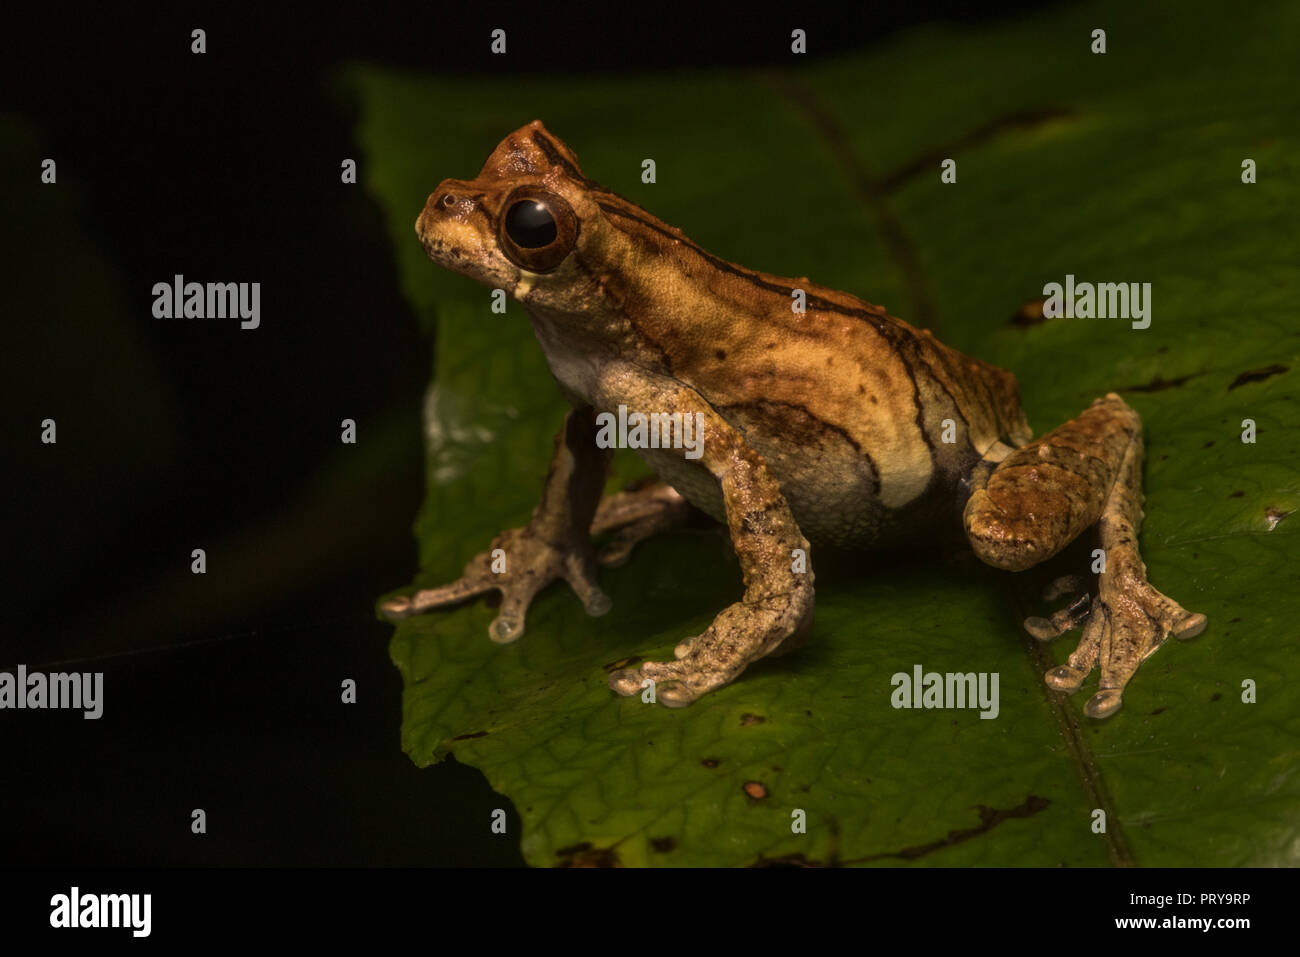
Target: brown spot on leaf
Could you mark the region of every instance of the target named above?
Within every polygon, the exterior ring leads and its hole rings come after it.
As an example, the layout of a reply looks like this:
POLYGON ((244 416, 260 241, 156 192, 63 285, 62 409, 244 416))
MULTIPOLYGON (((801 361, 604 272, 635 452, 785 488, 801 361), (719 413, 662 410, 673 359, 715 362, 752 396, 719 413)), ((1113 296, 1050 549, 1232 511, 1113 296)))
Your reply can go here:
POLYGON ((452 738, 451 740, 456 741, 473 739, 487 736, 490 732, 484 731, 477 732, 460 735, 452 738))
POLYGON ((603 868, 622 867, 621 862, 613 848, 595 848, 589 841, 556 850, 557 860, 553 866, 567 868, 603 868))
POLYGON ((1228 498, 1239 498, 1244 496, 1244 490, 1237 490, 1230 494, 1228 498))
POLYGON ((748 713, 741 714, 740 722, 741 726, 749 726, 763 723, 767 720, 764 716, 748 713))
POLYGON ((1213 702, 1220 700, 1221 696, 1221 693, 1215 692, 1209 700, 1213 702))
POLYGON ((1120 392, 1157 392, 1180 386, 1199 374, 1190 374, 1166 381, 1158 372, 1147 384, 1135 385, 1119 389, 1120 392))
POLYGON ((720 763, 720 759, 714 758, 706 758, 701 761, 701 764, 705 767, 711 769, 717 768, 720 763))
POLYGON ((1046 321, 1043 307, 1048 297, 1040 296, 1029 300, 1022 304, 1009 320, 1010 324, 1022 327, 1030 327, 1046 321))
POLYGON ((1152 715, 1157 715, 1165 711, 1167 709, 1164 707, 1160 707, 1149 713, 1152 715))
POLYGON ((761 800, 767 798, 769 793, 765 786, 760 782, 756 781, 748 781, 743 784, 743 789, 748 796, 754 800, 761 800))
POLYGON ((1228 391, 1249 383, 1261 381, 1275 375, 1287 372, 1289 367, 1279 364, 1275 364, 1243 372, 1228 386, 1228 391))
POLYGON ((650 838, 650 844, 653 850, 659 853, 668 853, 676 849, 677 845, 677 841, 675 837, 669 836, 656 838, 650 838))

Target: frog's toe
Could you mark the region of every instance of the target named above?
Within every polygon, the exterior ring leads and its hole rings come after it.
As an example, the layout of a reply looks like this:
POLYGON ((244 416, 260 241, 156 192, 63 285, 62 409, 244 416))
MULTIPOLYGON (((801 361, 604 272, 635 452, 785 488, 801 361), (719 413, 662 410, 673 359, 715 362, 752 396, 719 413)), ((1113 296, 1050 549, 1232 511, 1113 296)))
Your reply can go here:
POLYGON ((1034 616, 1024 619, 1023 626, 1030 635, 1041 641, 1049 641, 1060 635, 1061 631, 1055 627, 1050 619, 1034 616))
POLYGON ((391 621, 399 620, 411 616, 413 612, 411 599, 407 596, 402 596, 389 599, 381 603, 379 610, 384 617, 391 621))
POLYGON ((1171 630, 1172 635, 1181 640, 1191 639, 1201 634, 1209 623, 1205 614, 1184 612, 1182 617, 1173 623, 1171 630))
POLYGON ((1032 617, 1025 619, 1023 626, 1028 633, 1040 641, 1049 641, 1080 626, 1089 615, 1091 603, 1091 595, 1086 592, 1079 596, 1066 607, 1054 613, 1050 618, 1032 617))
POLYGON ((1091 697, 1085 705, 1084 710, 1088 716, 1097 719, 1107 718, 1115 712, 1119 710, 1122 705, 1122 689, 1105 689, 1100 690, 1091 697))
POLYGON ((681 677, 681 668, 679 662, 661 662, 647 661, 641 665, 639 670, 642 677, 651 679, 657 682, 661 682, 670 679, 676 679, 681 677))
POLYGON ((492 641, 499 644, 506 644, 514 642, 524 635, 525 627, 525 620, 523 615, 503 615, 498 616, 488 627, 489 636, 492 641))
MULTIPOLYGON (((1092 600, 1082 638, 1067 664, 1050 670, 1043 677, 1054 690, 1076 692, 1093 668, 1099 665, 1101 673, 1099 688, 1083 707, 1086 715, 1098 719, 1109 717, 1121 708, 1125 689, 1144 660, 1154 654, 1170 635, 1184 639, 1199 635, 1207 625, 1206 615, 1189 612, 1150 585, 1143 574, 1122 567, 1117 573, 1103 575, 1098 596, 1092 600)), ((1062 612, 1050 619, 1030 619, 1025 628, 1037 636, 1047 637, 1073 616, 1062 612)))
POLYGON ((1045 683, 1055 690, 1070 693, 1077 691, 1097 663, 1104 638, 1109 628, 1104 608, 1097 607, 1088 618, 1083 634, 1075 650, 1069 657, 1067 664, 1050 669, 1044 675, 1045 683))
POLYGON ((497 644, 510 644, 522 637, 525 632, 526 613, 538 589, 530 581, 517 583, 501 583, 498 587, 502 594, 502 600, 497 616, 488 627, 489 638, 497 644))
POLYGON ((654 700, 658 703, 671 708, 685 707, 701 696, 702 692, 693 687, 690 675, 679 661, 661 663, 652 661, 643 663, 638 669, 625 669, 612 673, 608 680, 609 688, 626 697, 638 693, 652 685, 654 689, 654 700))
POLYGON ((698 697, 682 680, 670 680, 656 685, 656 699, 658 703, 670 708, 686 707, 693 703, 698 697))
POLYGON ((496 587, 495 583, 472 571, 468 571, 463 577, 451 583, 438 587, 420 590, 411 595, 391 598, 381 604, 380 611, 389 621, 395 621, 438 608, 454 605, 486 593, 496 587))
POLYGON ((567 558, 563 575, 583 604, 586 612, 589 616, 598 617, 607 613, 612 607, 612 601, 597 584, 594 562, 587 555, 574 553, 567 558))
POLYGON ((1055 690, 1070 693, 1077 691, 1086 678, 1087 674, 1067 665, 1063 665, 1047 671, 1044 675, 1045 683, 1055 690))
POLYGON ((608 680, 608 685, 610 689, 623 696, 631 696, 642 690, 643 679, 637 669, 623 669, 610 673, 608 680))

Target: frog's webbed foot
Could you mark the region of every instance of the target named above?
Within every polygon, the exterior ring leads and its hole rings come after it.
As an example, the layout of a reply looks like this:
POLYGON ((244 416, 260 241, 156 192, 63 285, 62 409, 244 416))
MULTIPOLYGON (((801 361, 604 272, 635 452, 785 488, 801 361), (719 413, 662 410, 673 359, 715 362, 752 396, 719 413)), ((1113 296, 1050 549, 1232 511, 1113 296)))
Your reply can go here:
POLYGON ((685 521, 690 505, 674 489, 659 481, 632 491, 622 491, 605 497, 599 504, 590 527, 591 536, 616 529, 613 539, 595 556, 589 542, 578 535, 565 535, 563 526, 547 521, 542 532, 536 524, 504 532, 493 541, 491 548, 469 560, 460 579, 441 587, 422 590, 411 596, 390 599, 381 606, 382 613, 392 621, 434 609, 452 606, 498 589, 502 595, 500 613, 489 627, 490 638, 499 643, 511 643, 523 635, 526 612, 537 592, 557 579, 567 580, 591 616, 604 615, 612 604, 596 583, 596 564, 613 566, 625 562, 636 543, 685 521), (548 540, 545 532, 557 533, 568 542, 548 540))
MULTIPOLYGON (((1080 626, 1088 617, 1093 597, 1088 591, 1082 591, 1068 605, 1054 613, 1049 618, 1035 617, 1027 618, 1023 624, 1027 632, 1040 641, 1049 641, 1080 626)), ((1045 592, 1044 597, 1049 600, 1060 597, 1060 593, 1054 591, 1055 586, 1045 592)), ((1086 587, 1079 578, 1080 589, 1086 587)))
MULTIPOLYGON (((1081 415, 1003 459, 968 502, 965 518, 972 543, 980 557, 995 566, 1018 571, 1051 557, 1090 526, 1096 525, 1103 559, 1095 595, 1084 594, 1049 618, 1031 617, 1023 623, 1030 635, 1045 641, 1083 625, 1082 637, 1067 664, 1048 670, 1043 679, 1053 689, 1074 693, 1096 666, 1101 665, 1100 689, 1085 703, 1085 714, 1104 719, 1121 708, 1123 691, 1143 660, 1153 654, 1171 634, 1184 639, 1200 634, 1208 623, 1204 615, 1190 612, 1151 586, 1136 542, 1143 517, 1140 475, 1143 450, 1140 417, 1114 393, 1098 400, 1081 415)), ((1055 598, 1078 587, 1060 587, 1059 583, 1051 588, 1055 598)))
POLYGON ((1141 664, 1172 635, 1185 640, 1200 634, 1208 623, 1205 615, 1187 611, 1177 602, 1158 591, 1147 581, 1145 565, 1136 546, 1137 530, 1142 518, 1141 493, 1136 483, 1141 455, 1131 449, 1104 509, 1098 526, 1104 561, 1095 598, 1086 594, 1049 619, 1031 618, 1025 621, 1026 630, 1041 640, 1049 640, 1084 623, 1082 638, 1066 664, 1049 670, 1043 677, 1051 688, 1065 692, 1076 692, 1098 663, 1102 672, 1098 691, 1085 703, 1085 713, 1092 718, 1106 718, 1121 707, 1124 689, 1141 664))
POLYGON ((741 601, 727 607, 701 635, 679 643, 674 651, 676 660, 671 662, 646 662, 637 668, 620 670, 611 674, 608 682, 611 689, 626 697, 639 693, 647 678, 655 683, 655 701, 668 707, 685 707, 705 694, 729 683, 753 661, 791 644, 802 644, 811 630, 813 593, 811 581, 799 581, 793 591, 756 601, 741 601))
POLYGON ((603 615, 612 604, 596 583, 597 564, 588 531, 596 511, 609 454, 595 444, 595 413, 590 407, 570 410, 555 440, 555 447, 541 500, 527 526, 502 532, 493 541, 490 548, 469 560, 461 577, 452 583, 383 602, 379 610, 390 620, 397 620, 437 608, 451 606, 497 589, 503 595, 498 615, 489 627, 489 635, 494 642, 510 643, 523 636, 526 613, 534 597, 546 586, 561 577, 570 584, 591 616, 603 615))
POLYGON ((617 567, 626 562, 635 546, 644 540, 685 523, 691 506, 675 489, 663 482, 651 482, 637 489, 622 491, 607 496, 600 502, 590 528, 592 537, 617 528, 610 541, 598 552, 597 560, 602 566, 617 567))
POLYGON ((489 550, 478 554, 467 563, 461 578, 441 587, 421 590, 410 596, 390 599, 381 605, 381 612, 390 620, 397 620, 437 608, 451 606, 495 590, 503 595, 498 615, 488 628, 493 642, 510 643, 524 635, 526 612, 536 594, 553 581, 564 578, 581 599, 588 614, 596 617, 608 611, 612 604, 596 583, 596 563, 590 546, 560 545, 547 540, 529 526, 509 530, 498 535, 489 550))
MULTIPOLYGON (((1050 687, 1063 692, 1075 692, 1099 662, 1102 674, 1099 689, 1085 705, 1085 713, 1094 718, 1108 717, 1121 707, 1123 691, 1141 663, 1158 649, 1171 634, 1180 639, 1193 638, 1204 630, 1208 621, 1203 614, 1189 612, 1148 584, 1142 562, 1138 558, 1135 564, 1127 563, 1117 574, 1103 573, 1098 594, 1081 618, 1086 618, 1081 639, 1065 665, 1050 670, 1043 676, 1050 687)), ((1045 634, 1034 625, 1048 620, 1030 618, 1025 623, 1026 629, 1037 638, 1048 640, 1055 634, 1045 634)), ((1061 632, 1077 626, 1077 621, 1061 632)))

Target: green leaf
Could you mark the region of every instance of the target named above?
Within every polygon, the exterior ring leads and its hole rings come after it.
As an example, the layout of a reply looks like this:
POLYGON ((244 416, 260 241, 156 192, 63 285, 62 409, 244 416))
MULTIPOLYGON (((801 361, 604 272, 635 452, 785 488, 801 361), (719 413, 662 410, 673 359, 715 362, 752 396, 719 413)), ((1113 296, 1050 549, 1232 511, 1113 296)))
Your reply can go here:
MULTIPOLYGON (((1097 675, 1070 699, 1046 690, 1040 674, 1072 651, 1078 632, 1045 649, 1023 635, 1021 618, 1050 609, 1035 597, 1050 568, 1011 577, 970 561, 877 560, 820 577, 814 637, 797 655, 757 663, 733 684, 678 712, 613 695, 605 669, 627 656, 663 659, 741 592, 738 568, 721 535, 686 531, 643 544, 627 566, 601 573, 615 611, 590 620, 570 591, 556 585, 534 603, 523 639, 503 648, 487 640, 493 611, 480 602, 403 621, 390 650, 405 679, 403 745, 419 766, 454 752, 519 807, 524 857, 533 864, 736 865, 774 861, 900 865, 1278 865, 1300 860, 1300 723, 1285 683, 1296 676, 1297 556, 1297 365, 1300 341, 1291 300, 1300 280, 1294 121, 1298 97, 1280 37, 1300 30, 1300 10, 1284 5, 1237 8, 1231 21, 1167 6, 1161 16, 1120 3, 1063 10, 977 32, 926 29, 862 56, 762 73, 515 79, 433 79, 358 66, 343 84, 359 101, 364 180, 388 215, 406 290, 436 340, 436 376, 426 400, 429 495, 417 525, 424 587, 449 581, 501 529, 527 522, 564 409, 520 306, 492 315, 486 289, 427 263, 410 229, 428 194, 444 176, 471 177, 504 134, 537 117, 578 152, 585 171, 731 261, 852 291, 1017 374, 1032 426, 1043 432, 1115 389, 1143 415, 1147 437, 1145 557, 1153 584, 1211 622, 1199 639, 1169 643, 1138 672, 1116 717, 1096 723, 1081 714, 1097 675), (1141 331, 1116 318, 1012 322, 1021 306, 1070 273, 1082 281, 1151 282, 1152 324, 1141 331), (890 677, 923 669, 1000 674, 1000 712, 894 710, 890 677), (1107 28, 1109 53, 1088 52, 1095 25, 1107 28), (940 184, 940 160, 957 160, 957 184, 940 184), (658 184, 640 182, 640 161, 656 159, 658 184), (1243 159, 1258 163, 1258 184, 1240 182, 1243 159), (807 812, 807 834, 791 833, 793 810, 807 812), (1258 441, 1242 442, 1243 419, 1256 422, 1258 441), (1106 834, 1093 833, 1094 809, 1106 811, 1106 834), (1256 684, 1257 703, 1242 702, 1245 680, 1256 684)), ((644 471, 621 457, 610 488, 644 471)))

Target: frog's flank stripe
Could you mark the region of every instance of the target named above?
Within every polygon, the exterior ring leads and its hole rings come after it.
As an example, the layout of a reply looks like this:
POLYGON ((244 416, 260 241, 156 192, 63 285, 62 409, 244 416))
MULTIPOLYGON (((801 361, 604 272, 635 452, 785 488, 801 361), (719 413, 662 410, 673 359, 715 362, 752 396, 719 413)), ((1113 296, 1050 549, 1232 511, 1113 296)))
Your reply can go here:
MULTIPOLYGON (((912 385, 917 424, 933 456, 933 444, 924 427, 918 386, 912 363, 902 357, 904 347, 915 359, 917 350, 913 331, 899 321, 883 312, 840 304, 816 295, 806 295, 806 303, 808 307, 861 319, 872 325, 880 335, 896 347, 912 385)), ((709 253, 679 233, 675 233, 659 221, 646 214, 642 215, 606 202, 598 202, 599 207, 607 213, 633 221, 665 237, 680 243, 719 271, 742 278, 757 286, 790 296, 794 287, 775 282, 764 275, 740 268, 709 253)), ((629 203, 632 208, 645 213, 629 203)))
MULTIPOLYGON (((745 410, 752 410, 761 413, 768 407, 780 406, 799 412, 822 429, 835 434, 851 447, 866 463, 870 470, 873 490, 872 494, 878 497, 882 488, 879 468, 868 451, 862 447, 850 433, 841 427, 819 417, 803 404, 766 399, 718 406, 718 412, 728 419, 727 414, 745 410)), ((797 443, 802 435, 793 432, 788 437, 797 443)))
MULTIPOLYGON (((889 316, 882 310, 877 311, 840 304, 810 293, 805 299, 809 308, 865 320, 892 346, 912 386, 913 419, 918 432, 927 449, 931 467, 931 484, 938 479, 935 443, 926 427, 920 385, 917 378, 917 366, 925 368, 927 381, 937 390, 947 395, 956 414, 961 414, 960 407, 942 381, 929 367, 921 355, 915 331, 900 321, 889 316)), ((708 264, 722 272, 739 277, 757 286, 789 296, 795 288, 774 281, 764 275, 740 268, 707 252, 679 233, 675 233, 663 224, 631 204, 626 204, 642 214, 602 201, 597 204, 607 213, 633 221, 690 249, 708 264)))
POLYGON ((553 141, 546 134, 539 130, 534 130, 531 134, 531 138, 540 150, 544 153, 551 164, 562 168, 568 176, 590 190, 615 195, 611 190, 587 178, 577 167, 570 163, 553 141))
MULTIPOLYGON (((628 203, 633 209, 627 209, 605 202, 598 202, 599 207, 607 213, 634 221, 689 248, 709 264, 720 271, 743 278, 762 288, 789 296, 793 293, 795 287, 776 282, 768 275, 744 269, 710 254, 680 233, 672 231, 669 227, 628 203)), ((873 310, 839 304, 815 295, 806 295, 806 304, 810 307, 863 319, 869 322, 885 335, 887 326, 897 330, 902 322, 889 316, 882 309, 873 310)))
MULTIPOLYGON (((764 274, 744 269, 710 254, 680 233, 672 231, 669 227, 607 188, 589 179, 569 161, 544 133, 534 130, 531 135, 534 142, 552 164, 561 167, 568 176, 592 191, 599 192, 627 204, 629 209, 598 200, 599 207, 608 213, 632 220, 666 237, 682 243, 715 268, 727 273, 746 279, 763 288, 789 296, 793 291, 793 287, 774 282, 764 274)), ((826 311, 831 311, 867 320, 883 332, 882 323, 897 321, 880 310, 875 311, 838 304, 817 296, 806 297, 807 304, 826 311)))
MULTIPOLYGON (((907 355, 900 347, 903 343, 894 341, 897 357, 913 386, 914 420, 917 430, 925 443, 931 462, 931 470, 930 485, 936 478, 936 448, 924 421, 924 406, 921 400, 920 389, 913 363, 919 360, 913 348, 909 348, 907 355)), ((908 345, 914 347, 914 342, 908 345)))

